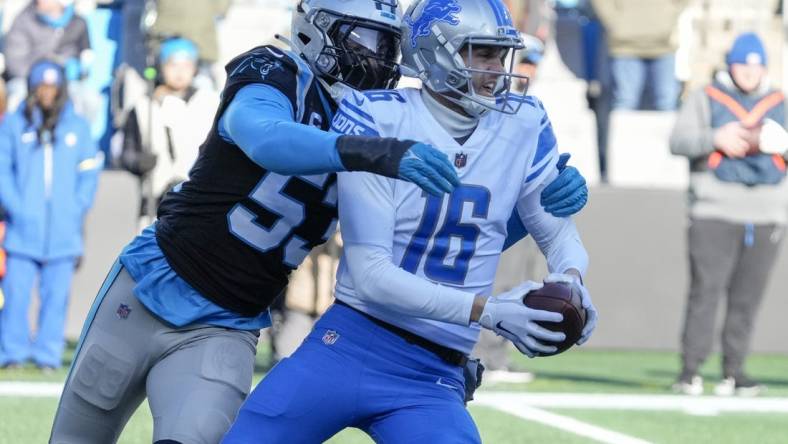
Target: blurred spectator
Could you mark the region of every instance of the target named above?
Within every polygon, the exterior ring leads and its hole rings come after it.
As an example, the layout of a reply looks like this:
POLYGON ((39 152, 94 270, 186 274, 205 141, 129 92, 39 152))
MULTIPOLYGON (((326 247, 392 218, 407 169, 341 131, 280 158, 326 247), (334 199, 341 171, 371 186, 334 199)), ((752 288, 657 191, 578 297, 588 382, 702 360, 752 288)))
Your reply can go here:
POLYGON ((65 88, 65 73, 59 65, 51 61, 41 61, 32 66, 28 79, 29 95, 16 112, 7 116, 0 127, 0 201, 7 211, 7 237, 4 245, 7 252, 7 274, 3 284, 6 301, 5 307, 0 314, 0 366, 18 366, 30 358, 41 369, 59 368, 64 344, 63 338, 68 294, 76 262, 83 250, 82 232, 85 215, 92 204, 102 163, 86 121, 74 113, 65 88), (31 343, 28 322, 28 310, 33 284, 38 274, 39 281, 40 308, 36 338, 31 343))
POLYGON ((152 100, 146 96, 139 98, 126 119, 123 129, 123 146, 120 162, 123 167, 148 183, 143 188, 140 217, 140 226, 147 226, 151 221, 147 199, 152 198, 157 203, 170 188, 188 178, 188 172, 199 154, 199 148, 212 124, 213 117, 219 101, 218 94, 212 89, 196 89, 193 83, 199 57, 196 46, 188 39, 176 38, 165 41, 160 47, 159 57, 160 83, 154 90, 152 100))
POLYGON ((573 74, 587 82, 586 98, 590 109, 594 112, 600 179, 602 183, 607 183, 607 152, 610 116, 612 108, 613 94, 612 77, 610 72, 608 47, 604 30, 591 5, 591 0, 557 0, 555 8, 556 12, 556 42, 561 58, 573 74))
POLYGON ((121 59, 121 66, 132 67, 141 77, 146 67, 146 54, 147 52, 145 38, 143 34, 143 23, 145 12, 145 0, 123 0, 121 4, 121 26, 122 32, 119 47, 119 55, 121 59))
POLYGON ((73 0, 33 0, 14 20, 10 30, 4 39, 3 52, 5 57, 6 69, 5 77, 8 79, 9 109, 14 110, 21 100, 27 95, 26 80, 30 67, 37 61, 46 58, 65 66, 66 78, 70 81, 69 90, 76 112, 91 120, 97 117, 99 102, 98 92, 89 90, 79 82, 85 77, 94 57, 90 44, 86 21, 75 13, 73 0))
POLYGON ((216 77, 213 71, 219 57, 217 30, 217 20, 225 16, 231 4, 230 0, 156 0, 157 18, 150 31, 154 39, 160 42, 166 39, 174 37, 181 37, 194 41, 200 54, 198 83, 201 87, 216 86, 213 81, 207 81, 216 77))
POLYGON ((86 22, 74 12, 73 2, 66 0, 34 0, 16 17, 6 37, 4 51, 7 77, 14 79, 25 79, 30 68, 36 60, 50 58, 64 65, 68 65, 67 69, 78 69, 83 52, 90 50, 90 46, 86 22))
POLYGON ((5 114, 7 110, 7 101, 8 99, 5 81, 0 77, 0 121, 5 114))
POLYGON ((651 100, 654 110, 675 110, 679 94, 679 85, 675 75, 675 57, 676 45, 672 38, 678 23, 679 15, 690 0, 591 0, 594 9, 605 29, 611 57, 611 68, 614 84, 614 109, 641 110, 641 100, 645 92, 651 100))
POLYGON ((717 73, 712 84, 690 95, 680 111, 670 142, 672 152, 689 158, 691 164, 689 250, 691 281, 686 309, 682 342, 682 370, 674 389, 689 394, 700 394, 704 390, 698 370, 711 351, 718 303, 723 298, 727 306, 722 334, 723 380, 714 390, 721 395, 758 393, 760 386, 744 374, 744 362, 748 353, 753 324, 782 240, 788 212, 788 185, 785 180, 785 155, 788 148, 788 138, 784 98, 782 93, 770 87, 766 75, 766 51, 756 34, 746 33, 738 37, 727 55, 728 70, 717 73))
POLYGON ((503 0, 511 14, 513 22, 518 31, 535 37, 544 42, 549 38, 550 34, 553 12, 547 0, 503 0))
MULTIPOLYGON (((552 9, 546 0, 503 0, 512 15, 512 20, 515 26, 520 32, 525 44, 525 49, 519 53, 520 59, 516 61, 517 65, 516 73, 531 77, 535 76, 537 67, 544 53, 545 43, 550 36, 551 24, 553 17, 552 9)), ((522 81, 518 81, 516 88, 520 90, 525 90, 527 85, 522 81)))
POLYGON ((5 302, 4 292, 3 294, 1 283, 6 273, 6 254, 5 250, 2 246, 4 242, 5 236, 6 225, 5 224, 5 212, 4 208, 0 205, 0 311, 3 307, 5 302))
POLYGON ((538 66, 544 55, 545 47, 543 41, 534 36, 526 34, 521 34, 525 47, 519 54, 519 60, 517 61, 516 74, 528 76, 528 82, 518 79, 515 87, 519 90, 526 90, 528 84, 536 79, 538 66))
MULTIPOLYGON (((6 272, 7 255, 3 245, 5 239, 6 223, 6 211, 0 204, 0 311, 3 307, 5 302, 4 294, 2 288, 2 282, 6 272)), ((5 83, 0 77, 0 123, 5 116, 6 108, 6 98, 5 83)))

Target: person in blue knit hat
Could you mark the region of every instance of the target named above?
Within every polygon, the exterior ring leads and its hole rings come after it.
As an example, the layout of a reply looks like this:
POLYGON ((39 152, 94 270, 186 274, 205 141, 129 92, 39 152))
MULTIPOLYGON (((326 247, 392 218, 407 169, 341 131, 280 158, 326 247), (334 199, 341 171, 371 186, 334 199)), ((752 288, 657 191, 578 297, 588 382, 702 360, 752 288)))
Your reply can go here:
POLYGON ((99 172, 103 163, 90 134, 88 122, 74 112, 66 94, 64 69, 55 62, 44 60, 32 65, 27 80, 29 94, 16 112, 6 116, 0 127, 0 203, 7 211, 7 230, 4 245, 7 252, 7 275, 3 282, 6 306, 0 313, 0 367, 18 367, 31 359, 37 367, 48 370, 60 367, 64 345, 64 332, 67 301, 75 266, 83 251, 82 233, 85 216, 93 201, 99 172), (27 322, 31 293, 37 276, 39 284, 40 305, 37 333, 33 337, 27 322))
POLYGON ((785 179, 785 156, 788 146, 786 113, 783 93, 770 87, 767 76, 767 54, 761 39, 749 31, 736 38, 726 56, 727 68, 716 73, 713 82, 690 95, 681 108, 670 140, 671 152, 689 158, 691 168, 688 247, 691 279, 682 335, 682 371, 674 388, 678 392, 694 395, 703 393, 703 383, 697 372, 712 350, 718 304, 722 301, 727 305, 722 334, 722 381, 713 389, 716 395, 754 395, 761 391, 762 386, 747 376, 744 368, 756 315, 780 247, 788 217, 788 183, 785 179))

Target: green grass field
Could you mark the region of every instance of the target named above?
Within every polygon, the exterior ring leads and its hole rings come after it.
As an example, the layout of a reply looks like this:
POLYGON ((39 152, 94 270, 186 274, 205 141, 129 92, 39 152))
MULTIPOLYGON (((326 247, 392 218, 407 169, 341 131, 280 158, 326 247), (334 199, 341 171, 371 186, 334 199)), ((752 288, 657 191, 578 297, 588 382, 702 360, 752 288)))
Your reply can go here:
MULTIPOLYGON (((673 353, 576 350, 564 355, 547 359, 530 360, 517 356, 516 364, 535 373, 537 378, 529 384, 485 384, 485 391, 529 394, 554 393, 595 394, 666 395, 678 369, 677 356, 673 353)), ((670 443, 788 443, 788 413, 744 411, 696 414, 689 414, 682 410, 607 410, 596 408, 574 408, 538 407, 544 412, 640 440, 639 442, 670 443)), ((589 443, 598 441, 578 433, 577 429, 563 430, 554 426, 508 414, 486 404, 471 403, 470 409, 479 427, 484 442, 505 444, 526 443, 589 443)), ((0 443, 45 443, 57 402, 55 398, 37 398, 0 396, 0 443)), ((748 368, 750 375, 769 386, 762 398, 771 398, 788 403, 788 356, 756 355, 749 360, 748 368)), ((121 439, 121 443, 149 443, 152 430, 152 422, 148 408, 145 404, 131 420, 121 439)), ((65 370, 49 375, 42 374, 33 368, 13 371, 0 371, 0 381, 24 381, 63 382, 65 370)), ((372 442, 358 430, 346 430, 330 440, 331 444, 356 444, 372 442)), ((719 359, 715 357, 702 369, 709 393, 718 378, 719 359)), ((714 402, 714 397, 710 395, 703 397, 714 402)), ((614 439, 601 442, 621 442, 614 439)))

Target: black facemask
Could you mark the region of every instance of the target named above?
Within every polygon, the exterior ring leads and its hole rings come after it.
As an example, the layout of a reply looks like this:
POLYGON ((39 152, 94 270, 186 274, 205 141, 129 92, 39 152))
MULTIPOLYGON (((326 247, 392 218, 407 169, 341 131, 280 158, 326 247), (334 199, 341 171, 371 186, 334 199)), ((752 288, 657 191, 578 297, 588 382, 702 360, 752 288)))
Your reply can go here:
POLYGON ((334 45, 325 47, 318 60, 318 66, 330 66, 328 70, 323 70, 322 74, 330 79, 344 83, 357 90, 380 89, 387 89, 395 87, 400 76, 398 63, 400 36, 392 30, 375 28, 350 21, 338 21, 328 33, 334 45))

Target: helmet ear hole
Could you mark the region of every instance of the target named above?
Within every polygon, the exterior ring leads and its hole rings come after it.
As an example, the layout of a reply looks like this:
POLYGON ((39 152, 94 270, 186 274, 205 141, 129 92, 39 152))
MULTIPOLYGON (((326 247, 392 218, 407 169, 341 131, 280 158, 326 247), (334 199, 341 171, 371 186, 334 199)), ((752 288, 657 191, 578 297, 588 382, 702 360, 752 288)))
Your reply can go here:
POLYGON ((297 36, 303 45, 307 45, 312 40, 310 37, 303 33, 298 33, 297 36))

